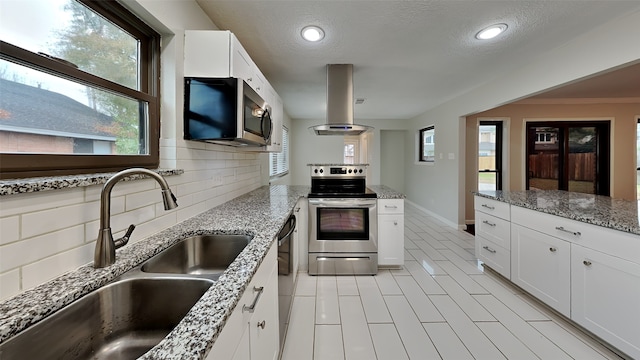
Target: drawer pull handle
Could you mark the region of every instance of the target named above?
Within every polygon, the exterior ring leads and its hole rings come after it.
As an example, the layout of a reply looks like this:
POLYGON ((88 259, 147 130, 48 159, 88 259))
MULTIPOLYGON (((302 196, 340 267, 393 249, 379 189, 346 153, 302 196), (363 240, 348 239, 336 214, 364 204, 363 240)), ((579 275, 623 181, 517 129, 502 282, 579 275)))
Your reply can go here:
POLYGON ((254 285, 254 289, 253 287, 254 292, 258 292, 252 303, 250 306, 243 305, 242 311, 245 312, 253 313, 257 304, 258 301, 264 290, 264 287, 255 287, 254 285))
POLYGON ((397 206, 393 205, 385 205, 385 208, 393 209, 397 209, 397 206))
POLYGON ((492 227, 494 227, 497 225, 494 223, 492 223, 486 220, 484 220, 483 223, 492 227))
POLYGON ((260 329, 264 329, 266 326, 266 321, 264 320, 262 321, 257 323, 257 327, 262 328, 260 329))
POLYGON ((549 251, 554 252, 558 251, 557 250, 556 248, 552 247, 551 248, 550 246, 549 251))
POLYGON ((491 253, 496 253, 496 250, 493 249, 485 245, 484 247, 483 245, 483 248, 491 253))
POLYGON ((590 261, 586 260, 584 260, 583 263, 585 266, 591 266, 592 264, 590 261))
POLYGON ((481 206, 491 210, 495 210, 495 207, 487 205, 488 204, 482 204, 481 206))
POLYGON ((575 236, 581 236, 581 232, 576 232, 568 230, 561 226, 559 227, 555 227, 556 231, 557 230, 571 234, 575 236))

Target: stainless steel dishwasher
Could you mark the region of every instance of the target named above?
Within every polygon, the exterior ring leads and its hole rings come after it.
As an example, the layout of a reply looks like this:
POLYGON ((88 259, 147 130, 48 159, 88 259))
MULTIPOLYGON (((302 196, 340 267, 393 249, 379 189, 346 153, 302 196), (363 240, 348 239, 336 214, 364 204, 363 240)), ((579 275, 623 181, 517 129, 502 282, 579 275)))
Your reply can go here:
POLYGON ((293 298, 293 294, 295 286, 295 271, 298 269, 293 269, 293 260, 294 252, 297 250, 293 241, 293 235, 296 225, 296 217, 292 214, 287 221, 278 234, 278 273, 279 317, 280 351, 282 351, 282 347, 284 340, 293 298))

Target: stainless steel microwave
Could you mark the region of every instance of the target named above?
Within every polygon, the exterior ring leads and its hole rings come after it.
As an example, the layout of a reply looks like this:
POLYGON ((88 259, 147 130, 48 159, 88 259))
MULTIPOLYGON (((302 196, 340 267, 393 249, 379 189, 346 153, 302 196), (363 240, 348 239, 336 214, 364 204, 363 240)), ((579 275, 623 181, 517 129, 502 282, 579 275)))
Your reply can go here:
POLYGON ((200 141, 233 146, 262 146, 270 144, 270 139, 272 131, 271 108, 246 82, 238 78, 205 78, 185 77, 184 104, 184 139, 200 141))

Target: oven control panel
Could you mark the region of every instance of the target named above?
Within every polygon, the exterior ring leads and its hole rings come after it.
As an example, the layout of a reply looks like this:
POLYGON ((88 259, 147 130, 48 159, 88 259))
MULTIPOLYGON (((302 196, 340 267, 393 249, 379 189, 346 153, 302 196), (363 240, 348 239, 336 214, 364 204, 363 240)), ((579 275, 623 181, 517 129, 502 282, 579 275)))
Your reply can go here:
POLYGON ((311 165, 311 178, 326 177, 366 177, 366 165, 311 165))

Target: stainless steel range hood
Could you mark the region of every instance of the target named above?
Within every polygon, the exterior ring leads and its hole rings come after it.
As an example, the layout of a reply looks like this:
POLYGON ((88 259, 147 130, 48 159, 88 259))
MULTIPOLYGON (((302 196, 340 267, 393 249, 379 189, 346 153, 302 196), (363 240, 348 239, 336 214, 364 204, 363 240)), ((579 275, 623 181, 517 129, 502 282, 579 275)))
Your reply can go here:
POLYGON ((317 135, 345 135, 356 136, 372 129, 372 127, 353 123, 353 64, 327 64, 327 119, 326 124, 318 125, 310 127, 317 135))

